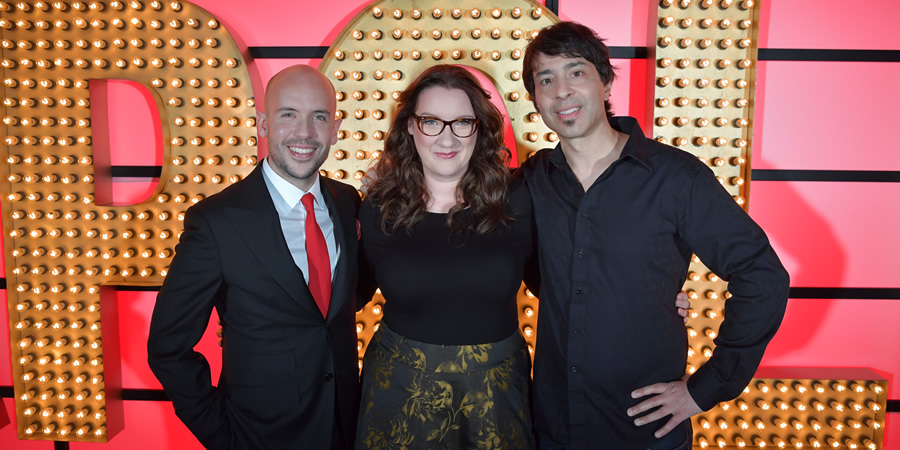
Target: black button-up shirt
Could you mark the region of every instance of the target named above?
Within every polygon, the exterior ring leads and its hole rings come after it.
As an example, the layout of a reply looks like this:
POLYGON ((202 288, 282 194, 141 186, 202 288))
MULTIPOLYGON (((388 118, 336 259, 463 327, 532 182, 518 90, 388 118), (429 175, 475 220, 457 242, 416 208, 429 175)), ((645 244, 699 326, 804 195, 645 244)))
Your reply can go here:
POLYGON ((789 282, 786 272, 761 229, 721 186, 710 169, 694 156, 645 137, 635 118, 621 117, 611 119, 612 127, 630 135, 620 157, 584 192, 560 148, 541 150, 521 167, 531 192, 537 229, 542 282, 534 368, 535 426, 558 442, 568 442, 571 436, 594 436, 594 442, 571 442, 572 448, 649 448, 656 440, 652 435, 667 419, 636 428, 625 411, 642 400, 629 397, 634 388, 681 379, 685 372, 688 345, 685 328, 672 300, 685 282, 692 253, 696 253, 707 267, 728 282, 732 297, 727 301, 713 356, 688 379, 688 388, 695 402, 704 410, 737 396, 752 378, 767 345, 779 327, 786 306, 789 282))

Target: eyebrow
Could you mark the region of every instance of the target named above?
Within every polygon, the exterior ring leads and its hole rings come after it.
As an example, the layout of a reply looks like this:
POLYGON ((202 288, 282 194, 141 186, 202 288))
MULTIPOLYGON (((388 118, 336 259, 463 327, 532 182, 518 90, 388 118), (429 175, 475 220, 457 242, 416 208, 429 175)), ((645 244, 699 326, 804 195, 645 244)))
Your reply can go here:
MULTIPOLYGON (((584 66, 586 65, 584 61, 573 61, 563 66, 563 71, 566 71, 572 68, 579 66, 584 66)), ((552 71, 552 69, 545 69, 538 72, 534 76, 541 76, 550 74, 552 71)))
MULTIPOLYGON (((295 108, 291 107, 282 107, 278 109, 277 108, 276 112, 294 112, 299 113, 300 111, 295 108)), ((322 109, 318 109, 311 112, 314 114, 327 114, 325 115, 331 114, 328 110, 322 109)))
MULTIPOLYGON (((433 118, 443 120, 441 117, 436 114, 431 113, 427 112, 425 112, 421 114, 417 113, 414 113, 414 115, 420 117, 433 118)), ((451 120, 468 119, 473 119, 477 118, 473 115, 464 115, 456 118, 451 120)))

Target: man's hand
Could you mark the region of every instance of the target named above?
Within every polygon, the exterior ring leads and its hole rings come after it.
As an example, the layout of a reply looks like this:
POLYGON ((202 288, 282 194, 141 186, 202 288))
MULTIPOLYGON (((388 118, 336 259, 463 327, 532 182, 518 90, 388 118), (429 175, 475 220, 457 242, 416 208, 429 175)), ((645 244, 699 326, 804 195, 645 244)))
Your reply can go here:
POLYGON ((655 394, 654 396, 628 409, 627 413, 630 418, 657 407, 654 411, 644 416, 634 419, 634 425, 641 426, 654 422, 667 416, 671 416, 664 426, 656 431, 654 435, 659 438, 669 433, 679 424, 693 416, 702 412, 690 395, 685 380, 655 384, 638 389, 631 393, 632 398, 640 398, 655 394))
POLYGON ((690 307, 690 303, 688 295, 683 291, 682 291, 677 294, 675 302, 677 308, 677 312, 683 319, 685 324, 687 322, 687 317, 690 307))

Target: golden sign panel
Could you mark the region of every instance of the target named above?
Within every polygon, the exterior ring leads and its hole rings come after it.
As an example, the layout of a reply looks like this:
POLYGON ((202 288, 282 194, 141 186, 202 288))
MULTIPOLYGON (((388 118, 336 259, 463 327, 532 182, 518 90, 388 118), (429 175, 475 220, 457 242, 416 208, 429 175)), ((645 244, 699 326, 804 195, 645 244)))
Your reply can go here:
MULTIPOLYGON (((653 75, 653 136, 658 140, 692 153, 709 165, 721 183, 744 209, 748 206, 754 99, 758 42, 758 7, 753 0, 660 0, 655 23, 655 42, 650 43, 653 75)), ((874 449, 882 446, 886 382, 871 371, 847 369, 843 372, 815 369, 806 370, 784 369, 769 371, 763 369, 738 399, 724 403, 693 419, 694 444, 701 447, 731 448, 764 447, 874 449), (849 372, 853 374, 843 379, 824 380, 831 377, 845 376, 849 372)), ((687 323, 689 343, 687 372, 692 373, 713 355, 717 333, 723 318, 725 303, 730 296, 725 283, 694 256, 684 288, 691 299, 692 312, 687 323)))
POLYGON ((239 50, 228 33, 215 18, 190 3, 177 1, 47 2, 22 1, 0 3, 0 60, 4 81, 2 89, 5 151, 3 216, 18 432, 20 438, 104 442, 123 426, 120 390, 115 295, 110 285, 161 285, 182 227, 181 218, 190 205, 248 174, 256 162, 254 108, 251 83, 239 50), (91 143, 103 139, 93 134, 89 84, 108 79, 130 80, 144 86, 155 99, 162 124, 164 163, 158 188, 148 202, 128 206, 107 206, 98 201, 103 169, 91 143))
POLYGON ((823 448, 875 450, 882 447, 887 391, 887 381, 869 369, 801 369, 775 368, 761 370, 739 398, 694 417, 694 444, 702 448, 823 448))

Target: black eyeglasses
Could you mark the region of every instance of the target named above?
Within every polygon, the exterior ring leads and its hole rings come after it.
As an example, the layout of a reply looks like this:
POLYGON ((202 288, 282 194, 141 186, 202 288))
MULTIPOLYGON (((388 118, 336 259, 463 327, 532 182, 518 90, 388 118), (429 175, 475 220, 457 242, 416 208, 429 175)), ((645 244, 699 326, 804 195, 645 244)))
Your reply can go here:
POLYGON ((452 133, 459 138, 466 138, 472 136, 477 130, 479 120, 474 118, 463 118, 447 121, 435 117, 414 115, 414 118, 418 129, 424 134, 428 136, 437 136, 441 134, 445 128, 449 125, 452 133))

